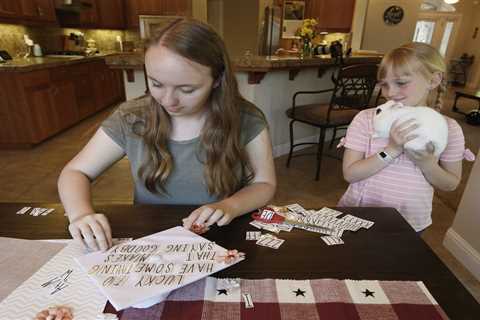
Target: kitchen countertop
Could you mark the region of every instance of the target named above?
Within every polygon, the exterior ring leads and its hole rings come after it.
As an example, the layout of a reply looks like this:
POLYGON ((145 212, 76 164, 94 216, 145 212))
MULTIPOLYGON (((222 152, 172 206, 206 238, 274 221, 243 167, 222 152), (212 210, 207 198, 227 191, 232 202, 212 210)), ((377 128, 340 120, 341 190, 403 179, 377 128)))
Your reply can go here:
MULTIPOLYGON (((0 64, 0 72, 24 72, 48 68, 52 68, 62 66, 103 59, 110 68, 115 69, 125 69, 127 73, 131 73, 135 70, 144 70, 144 57, 143 52, 106 52, 104 53, 86 57, 71 56, 57 57, 43 57, 17 58, 0 64)), ((310 68, 319 68, 319 75, 325 70, 335 65, 335 60, 328 55, 321 55, 310 58, 300 58, 296 56, 259 56, 243 57, 233 60, 233 65, 236 72, 249 72, 249 83, 254 84, 260 82, 267 72, 281 70, 289 70, 290 74, 289 77, 292 81, 301 69, 310 68)), ((371 54, 367 55, 354 53, 349 57, 344 59, 344 64, 371 63, 380 63, 382 56, 377 54, 371 54)))
MULTIPOLYGON (((253 56, 249 58, 239 58, 233 60, 235 71, 243 71, 264 72, 279 69, 301 68, 323 66, 334 64, 334 60, 328 55, 321 55, 310 58, 302 59, 295 56, 274 56, 270 57, 264 56, 253 56)), ((144 58, 142 53, 117 53, 105 57, 107 64, 112 68, 135 69, 143 69, 144 58)), ((374 62, 380 62, 382 55, 358 55, 354 54, 344 60, 346 64, 374 62)))
POLYGON ((91 56, 60 56, 51 57, 47 55, 43 57, 15 58, 4 63, 0 63, 0 72, 28 72, 42 69, 51 68, 87 62, 99 60, 98 61, 104 60, 110 56, 114 56, 118 54, 122 55, 124 53, 108 52, 105 53, 98 54, 91 56))
MULTIPOLYGON (((249 84, 258 84, 268 72, 280 70, 288 70, 290 74, 289 77, 292 81, 301 69, 312 68, 319 68, 319 76, 327 69, 335 65, 335 60, 328 55, 322 55, 309 58, 300 58, 297 56, 253 56, 246 58, 244 57, 232 60, 235 72, 247 72, 249 75, 249 84)), ((116 68, 130 70, 143 70, 144 66, 144 55, 140 52, 134 53, 121 53, 110 55, 105 57, 106 63, 110 68, 116 68)), ((344 64, 371 63, 379 63, 383 55, 377 54, 354 54, 344 60, 344 64)))

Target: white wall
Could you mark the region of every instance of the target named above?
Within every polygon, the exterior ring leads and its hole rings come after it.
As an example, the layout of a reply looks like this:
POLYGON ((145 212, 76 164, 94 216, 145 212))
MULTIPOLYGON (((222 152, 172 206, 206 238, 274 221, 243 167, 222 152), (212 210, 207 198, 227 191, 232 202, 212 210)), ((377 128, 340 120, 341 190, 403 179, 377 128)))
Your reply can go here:
POLYGON ((461 200, 457 210, 453 224, 449 229, 444 240, 444 245, 480 282, 480 199, 479 195, 480 189, 480 151, 473 167, 461 200))
POLYGON ((369 0, 363 33, 361 49, 368 50, 375 50, 384 53, 405 43, 412 41, 416 23, 420 6, 422 0, 369 0), (383 20, 384 10, 393 5, 401 6, 404 10, 404 15, 403 19, 399 24, 392 26, 385 24, 383 20))
POLYGON ((135 70, 134 73, 134 82, 128 82, 127 79, 126 73, 127 72, 123 71, 123 76, 126 96, 126 100, 130 100, 141 96, 145 94, 146 88, 145 78, 143 70, 135 70))
MULTIPOLYGON (((289 71, 272 71, 268 72, 259 84, 248 84, 248 74, 244 72, 237 72, 236 75, 239 85, 240 93, 248 100, 253 103, 263 111, 269 124, 273 147, 275 157, 288 153, 289 147, 289 125, 290 119, 285 115, 285 111, 291 107, 293 94, 297 91, 304 90, 316 90, 332 88, 331 71, 327 71, 321 78, 318 78, 316 68, 302 69, 294 80, 289 80, 289 71)), ((302 124, 297 122, 294 127, 296 142, 314 142, 318 141, 319 130, 314 127, 302 124)), ((297 100, 297 104, 305 104, 317 102, 323 102, 328 103, 331 93, 320 95, 309 95, 297 100)), ((326 136, 326 140, 330 140, 331 132, 326 136)))
POLYGON ((351 31, 352 35, 351 47, 353 51, 358 51, 361 47, 367 12, 369 0, 356 0, 355 5, 351 31))

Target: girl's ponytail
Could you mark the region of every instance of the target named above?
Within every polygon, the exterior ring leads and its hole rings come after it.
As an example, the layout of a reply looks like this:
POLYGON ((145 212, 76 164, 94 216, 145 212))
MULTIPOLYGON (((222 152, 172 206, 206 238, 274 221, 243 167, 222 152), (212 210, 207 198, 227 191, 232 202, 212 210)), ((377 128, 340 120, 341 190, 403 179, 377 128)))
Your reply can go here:
POLYGON ((443 78, 441 82, 438 86, 437 89, 435 102, 433 106, 435 110, 440 111, 442 111, 441 110, 443 106, 443 97, 447 90, 446 80, 444 79, 443 78))

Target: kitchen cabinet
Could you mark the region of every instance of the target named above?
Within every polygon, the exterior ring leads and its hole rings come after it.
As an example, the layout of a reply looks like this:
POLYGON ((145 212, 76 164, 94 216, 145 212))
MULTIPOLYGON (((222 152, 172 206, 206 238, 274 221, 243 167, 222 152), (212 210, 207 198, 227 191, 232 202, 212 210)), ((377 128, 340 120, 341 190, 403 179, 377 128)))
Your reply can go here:
POLYGON ((92 76, 92 81, 94 89, 94 95, 96 102, 97 110, 101 110, 106 106, 125 100, 125 97, 122 71, 118 69, 110 69, 103 60, 102 62, 97 62, 90 65, 90 72, 92 76))
POLYGON ((85 63, 83 64, 74 65, 69 67, 71 78, 74 84, 75 98, 77 106, 79 119, 83 119, 92 114, 97 110, 96 102, 93 94, 94 90, 93 78, 90 73, 90 69, 89 67, 91 63, 85 63))
POLYGON ((351 28, 355 4, 355 0, 344 0, 340 1, 336 0, 306 0, 305 16, 308 18, 314 18, 318 21, 317 29, 318 31, 337 32, 350 32, 351 28))
POLYGON ((53 0, 20 0, 19 2, 21 10, 21 17, 25 24, 51 23, 55 24, 56 18, 55 9, 53 0))
POLYGON ((21 14, 21 9, 19 5, 18 0, 0 0, 0 19, 3 18, 10 19, 19 17, 21 14))
POLYGON ((126 7, 125 5, 126 12, 127 28, 139 28, 139 15, 160 15, 187 16, 191 16, 191 2, 194 0, 126 0, 126 7))
POLYGON ((81 0, 82 3, 85 9, 81 11, 79 17, 79 26, 82 27, 96 27, 98 19, 97 10, 97 1, 93 0, 81 0))
POLYGON ((21 90, 25 99, 25 110, 28 115, 24 120, 24 126, 31 134, 29 142, 35 144, 71 125, 77 121, 77 112, 75 104, 74 89, 72 82, 68 81, 53 81, 51 76, 55 71, 42 70, 20 74, 17 79, 19 83, 22 83, 21 90))
POLYGON ((112 29, 121 29, 125 28, 124 1, 122 0, 97 0, 96 4, 97 10, 97 27, 101 28, 112 29))
POLYGON ((103 60, 99 60, 26 72, 0 72, 0 126, 0 147, 11 146, 32 146, 69 127, 100 110, 125 100, 125 96, 121 71, 109 69, 103 60))
POLYGON ((162 14, 164 15, 185 16, 190 16, 191 8, 191 1, 183 0, 163 0, 162 3, 163 4, 162 9, 162 14))

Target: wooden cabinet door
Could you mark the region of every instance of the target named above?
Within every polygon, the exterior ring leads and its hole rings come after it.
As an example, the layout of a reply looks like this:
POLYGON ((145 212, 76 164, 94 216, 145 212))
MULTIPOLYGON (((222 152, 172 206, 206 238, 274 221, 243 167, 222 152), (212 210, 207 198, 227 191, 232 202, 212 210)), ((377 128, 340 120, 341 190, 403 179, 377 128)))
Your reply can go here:
POLYGON ((91 69, 92 81, 94 88, 97 110, 101 110, 114 104, 125 100, 123 80, 123 74, 121 70, 110 69, 104 62, 97 62, 91 65, 91 69))
POLYGON ((98 19, 97 27, 98 26, 102 28, 121 29, 125 28, 124 5, 122 0, 98 0, 96 3, 97 7, 98 19))
POLYGON ((71 78, 74 85, 75 94, 75 98, 77 105, 78 113, 78 117, 82 119, 94 113, 96 109, 96 104, 94 92, 94 88, 95 84, 92 81, 90 71, 90 63, 85 63, 81 64, 75 65, 69 67, 71 78))
POLYGON ((41 70, 24 74, 19 77, 20 83, 23 83, 23 92, 25 96, 25 100, 28 111, 28 117, 25 122, 26 130, 31 130, 31 143, 38 143, 52 135, 59 130, 59 118, 55 111, 55 107, 52 97, 52 88, 50 84, 50 78, 47 70, 41 70))
POLYGON ((318 23, 317 28, 319 31, 342 32, 350 32, 352 23, 355 0, 308 0, 306 3, 306 9, 305 16, 309 18, 316 18, 318 23))
POLYGON ((76 102, 75 92, 74 85, 72 81, 64 81, 60 82, 53 82, 51 86, 51 97, 54 111, 58 120, 57 126, 56 126, 58 130, 62 130, 71 126, 77 122, 79 118, 78 113, 76 102))
POLYGON ((26 19, 26 23, 29 24, 30 21, 37 22, 47 22, 52 23, 56 22, 56 18, 54 4, 53 0, 20 0, 19 2, 21 9, 22 17, 26 19))
POLYGON ((0 17, 5 18, 18 18, 21 16, 21 12, 18 0, 0 0, 0 17))
POLYGON ((338 31, 349 32, 351 29, 354 8, 355 4, 355 0, 344 0, 340 1, 334 0, 323 0, 323 13, 322 18, 328 29, 334 31, 338 31))
POLYGON ((191 14, 191 0, 162 0, 163 5, 162 8, 162 15, 184 16, 190 16, 191 14))
POLYGON ((38 16, 38 8, 35 0, 20 0, 19 2, 21 6, 22 15, 24 18, 31 19, 36 19, 38 16))
POLYGON ((191 0, 126 0, 126 4, 125 9, 126 9, 127 25, 130 28, 138 28, 139 24, 138 17, 140 15, 180 15, 191 16, 191 0))
MULTIPOLYGON (((94 27, 96 26, 98 21, 97 8, 97 2, 94 0, 82 0, 83 4, 86 8, 80 12, 80 22, 79 22, 81 27, 94 27)), ((104 0, 99 0, 102 1, 104 0)))
POLYGON ((56 17, 54 4, 53 0, 35 0, 31 2, 35 2, 37 7, 38 17, 39 20, 49 22, 54 22, 56 21, 56 17))
POLYGON ((105 70, 106 66, 103 62, 97 62, 90 64, 91 76, 91 80, 93 84, 95 101, 96 103, 96 110, 101 110, 107 105, 110 93, 107 87, 108 87, 108 80, 105 74, 105 70))
POLYGON ((163 13, 163 2, 166 0, 138 0, 139 4, 139 14, 158 15, 162 15, 163 13))

